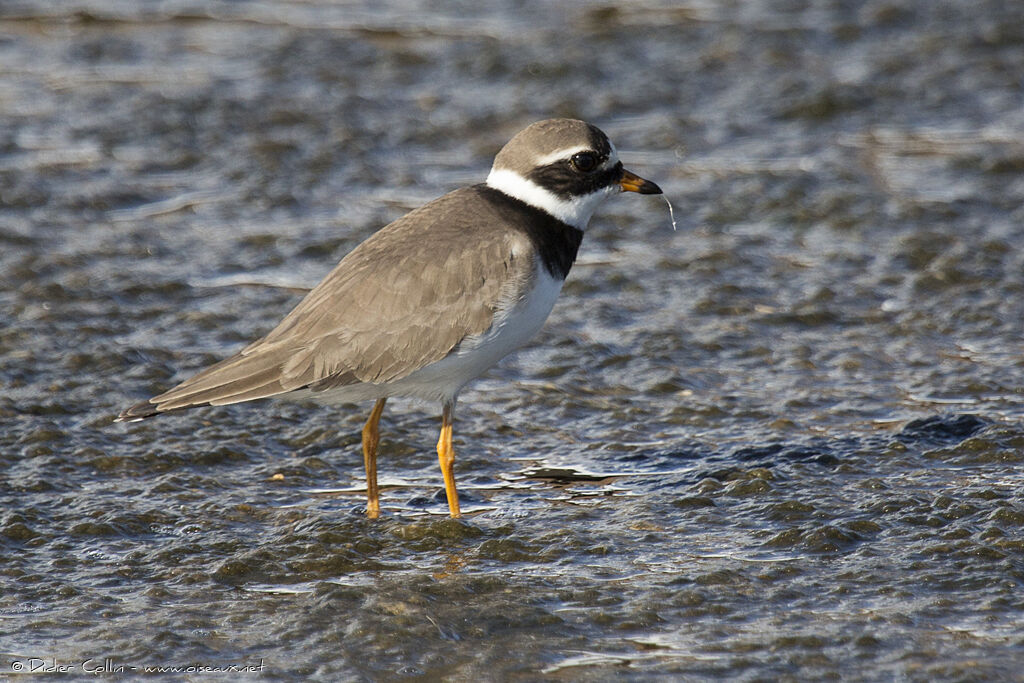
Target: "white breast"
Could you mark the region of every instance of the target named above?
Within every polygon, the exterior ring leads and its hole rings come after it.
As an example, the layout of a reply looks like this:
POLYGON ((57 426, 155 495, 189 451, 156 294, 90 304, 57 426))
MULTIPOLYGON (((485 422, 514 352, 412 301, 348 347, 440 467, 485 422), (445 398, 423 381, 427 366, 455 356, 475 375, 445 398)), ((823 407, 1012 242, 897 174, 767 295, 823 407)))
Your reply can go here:
POLYGON ((482 334, 465 339, 454 352, 443 359, 425 367, 387 386, 387 395, 416 397, 430 400, 451 401, 464 385, 484 372, 510 353, 528 342, 540 329, 550 313, 559 294, 564 281, 553 277, 539 262, 532 289, 497 312, 490 328, 482 334))

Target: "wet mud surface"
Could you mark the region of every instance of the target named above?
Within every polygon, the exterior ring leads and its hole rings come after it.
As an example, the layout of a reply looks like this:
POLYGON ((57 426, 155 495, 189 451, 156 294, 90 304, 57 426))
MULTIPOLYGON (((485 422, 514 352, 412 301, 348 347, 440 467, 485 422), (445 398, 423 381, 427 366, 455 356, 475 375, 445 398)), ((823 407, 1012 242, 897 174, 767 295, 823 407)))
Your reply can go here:
POLYGON ((497 11, 467 4, 82 2, 11 2, 0 7, 0 660, 1 674, 28 673, 33 658, 83 674, 110 659, 111 675, 144 676, 144 666, 221 667, 200 677, 237 680, 239 669, 281 680, 811 680, 1013 680, 1024 665, 1024 251, 1024 9, 998 2, 525 3, 497 11), (116 413, 261 336, 346 252, 380 226, 445 191, 484 179, 495 151, 526 123, 552 116, 584 117, 608 131, 629 168, 661 185, 676 208, 676 232, 659 197, 615 196, 597 212, 558 305, 537 340, 462 393, 455 429, 464 520, 449 520, 435 455, 439 407, 392 401, 381 425, 382 520, 365 520, 359 430, 371 407, 269 403, 206 409, 131 425, 111 424, 116 413))

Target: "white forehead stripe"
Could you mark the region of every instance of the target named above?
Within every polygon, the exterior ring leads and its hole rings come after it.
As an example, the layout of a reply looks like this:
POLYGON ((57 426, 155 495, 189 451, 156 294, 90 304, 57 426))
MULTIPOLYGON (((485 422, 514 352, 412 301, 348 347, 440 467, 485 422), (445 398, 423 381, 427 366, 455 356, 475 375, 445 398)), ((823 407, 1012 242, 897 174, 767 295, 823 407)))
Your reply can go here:
POLYGON ((535 166, 543 166, 566 159, 579 152, 588 151, 592 148, 586 145, 579 145, 562 149, 548 154, 535 160, 535 166))
POLYGON ((610 194, 621 189, 616 184, 587 195, 576 197, 570 200, 565 200, 512 170, 506 169, 492 169, 486 181, 488 186, 534 207, 543 210, 558 220, 584 231, 596 207, 610 194))
MULTIPOLYGON (((534 164, 538 167, 546 165, 570 158, 574 154, 585 151, 594 151, 589 145, 578 145, 580 146, 569 147, 546 155, 535 160, 534 164)), ((602 167, 612 166, 618 162, 618 157, 614 146, 609 142, 611 148, 611 152, 608 159, 602 167)))

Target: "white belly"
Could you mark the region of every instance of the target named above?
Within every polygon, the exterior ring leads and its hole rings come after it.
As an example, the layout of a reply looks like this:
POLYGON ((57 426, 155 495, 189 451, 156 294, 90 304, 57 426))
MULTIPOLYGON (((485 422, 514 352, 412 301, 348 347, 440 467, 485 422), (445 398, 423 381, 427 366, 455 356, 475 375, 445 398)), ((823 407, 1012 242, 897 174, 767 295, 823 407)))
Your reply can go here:
POLYGON ((396 382, 390 389, 420 397, 445 401, 452 400, 465 384, 482 374, 507 355, 525 344, 540 330, 551 311, 564 281, 553 277, 540 265, 533 289, 524 297, 505 310, 498 312, 491 327, 481 335, 464 340, 456 351, 439 361, 427 366, 396 382))
MULTIPOLYGON (((464 339, 457 349, 444 358, 420 369, 401 379, 385 384, 361 384, 341 387, 318 394, 303 393, 302 397, 327 402, 354 402, 389 397, 410 397, 439 402, 453 402, 456 395, 468 382, 482 374, 504 357, 530 340, 540 329, 550 313, 559 294, 564 281, 551 276, 543 266, 539 264, 533 287, 527 294, 497 313, 491 327, 481 335, 464 339)), ((437 325, 444 325, 444 320, 438 320, 437 325)))

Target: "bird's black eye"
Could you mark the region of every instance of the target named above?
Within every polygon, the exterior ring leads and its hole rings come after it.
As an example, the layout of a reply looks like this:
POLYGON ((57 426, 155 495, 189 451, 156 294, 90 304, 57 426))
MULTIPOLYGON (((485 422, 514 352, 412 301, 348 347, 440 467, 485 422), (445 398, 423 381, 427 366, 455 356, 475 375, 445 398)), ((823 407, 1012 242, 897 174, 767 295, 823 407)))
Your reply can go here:
POLYGON ((573 167, 578 171, 586 173, 593 171, 598 166, 598 158, 593 152, 580 152, 573 155, 570 160, 573 167))

